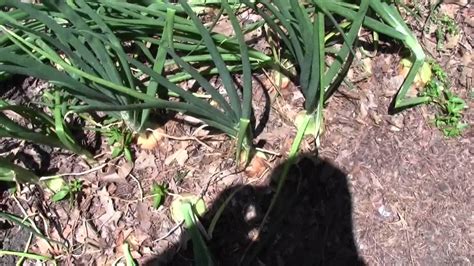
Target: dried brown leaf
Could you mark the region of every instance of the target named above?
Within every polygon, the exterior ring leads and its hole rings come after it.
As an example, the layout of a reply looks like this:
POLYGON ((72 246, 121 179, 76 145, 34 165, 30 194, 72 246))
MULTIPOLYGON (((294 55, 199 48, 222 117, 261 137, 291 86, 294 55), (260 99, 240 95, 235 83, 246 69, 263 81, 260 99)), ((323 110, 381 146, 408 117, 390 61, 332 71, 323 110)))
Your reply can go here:
POLYGON ((250 178, 258 178, 262 176, 268 168, 268 164, 266 160, 264 155, 257 153, 252 159, 249 165, 245 170, 246 175, 250 178))
POLYGON ((109 193, 105 187, 103 189, 98 192, 99 199, 103 209, 105 210, 105 213, 98 218, 98 220, 101 226, 107 226, 112 227, 114 228, 117 224, 118 221, 121 217, 123 212, 117 211, 116 212, 113 201, 110 197, 109 193))
POLYGON ((174 161, 176 161, 179 166, 184 166, 189 157, 188 154, 187 150, 185 148, 181 148, 171 155, 167 157, 165 161, 165 165, 169 165, 174 161))

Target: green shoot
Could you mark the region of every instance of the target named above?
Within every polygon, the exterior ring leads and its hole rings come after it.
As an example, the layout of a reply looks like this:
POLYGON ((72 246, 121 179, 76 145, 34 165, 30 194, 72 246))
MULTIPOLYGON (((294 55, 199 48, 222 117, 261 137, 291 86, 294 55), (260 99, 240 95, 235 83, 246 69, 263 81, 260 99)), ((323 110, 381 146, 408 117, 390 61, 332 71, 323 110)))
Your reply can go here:
POLYGON ((133 258, 132 254, 131 253, 130 247, 128 243, 124 243, 123 246, 123 252, 125 257, 126 265, 127 266, 136 266, 138 265, 133 258))
POLYGON ((172 219, 177 223, 182 223, 183 221, 186 228, 190 233, 193 246, 195 265, 201 265, 206 266, 213 265, 211 255, 201 234, 200 229, 204 230, 199 221, 198 217, 205 213, 206 207, 204 200, 198 196, 190 194, 184 194, 180 195, 176 195, 171 204, 170 209, 172 219))
POLYGON ((195 265, 200 266, 210 266, 214 265, 210 251, 209 251, 205 242, 198 228, 198 224, 199 222, 193 206, 191 202, 183 202, 181 206, 181 211, 184 218, 185 226, 189 230, 191 237, 193 245, 194 257, 195 261, 195 265))
POLYGON ((153 182, 152 187, 150 192, 153 197, 153 208, 158 209, 164 203, 166 195, 168 194, 168 190, 167 185, 160 185, 155 182, 153 182))
POLYGON ((15 256, 21 258, 26 258, 31 260, 35 260, 41 262, 48 261, 52 261, 55 266, 56 264, 56 263, 53 259, 53 258, 47 256, 31 253, 14 251, 4 250, 0 250, 0 256, 9 255, 15 256))
POLYGON ((107 138, 108 143, 112 150, 111 155, 112 158, 115 158, 119 156, 124 155, 127 161, 132 162, 133 159, 130 146, 131 146, 133 135, 128 129, 115 127, 111 127, 109 128, 101 130, 103 135, 107 138))
POLYGON ((81 192, 82 190, 83 183, 81 180, 73 179, 73 180, 68 183, 68 184, 64 186, 52 196, 52 201, 54 202, 58 202, 67 198, 69 199, 71 203, 76 199, 77 194, 81 192))

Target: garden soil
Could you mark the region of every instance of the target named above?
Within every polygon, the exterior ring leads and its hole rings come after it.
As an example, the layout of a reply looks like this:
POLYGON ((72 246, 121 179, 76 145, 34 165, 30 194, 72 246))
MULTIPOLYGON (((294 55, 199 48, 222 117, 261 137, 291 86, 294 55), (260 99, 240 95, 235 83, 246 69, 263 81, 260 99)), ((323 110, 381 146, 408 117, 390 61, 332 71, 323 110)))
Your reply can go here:
MULTIPOLYGON (((455 18, 460 29, 459 36, 441 51, 436 49, 436 41, 432 32, 423 32, 429 9, 421 7, 421 19, 410 17, 410 22, 428 54, 440 63, 448 74, 454 92, 468 103, 463 119, 470 125, 461 137, 447 138, 433 124, 436 108, 430 105, 422 105, 394 114, 388 108, 403 79, 399 72, 399 62, 404 53, 399 44, 386 40, 381 41, 379 49, 368 51, 369 56, 358 53, 347 80, 326 104, 324 133, 317 142, 305 140, 298 162, 292 169, 274 209, 265 225, 260 225, 276 189, 275 185, 295 133, 292 123, 304 100, 297 87, 291 84, 281 89, 279 98, 270 80, 271 73, 255 74, 255 88, 256 144, 265 151, 266 158, 256 157, 244 172, 234 166, 233 142, 223 135, 206 128, 200 129, 172 120, 159 127, 165 132, 155 150, 146 150, 134 146, 134 162, 130 163, 122 158, 107 160, 110 151, 105 140, 94 134, 81 136, 82 143, 97 153, 97 163, 90 165, 80 158, 41 146, 6 140, 0 142, 0 152, 14 151, 18 162, 33 168, 41 175, 64 174, 65 180, 82 179, 85 185, 74 201, 51 202, 51 193, 37 186, 23 187, 14 198, 6 189, 1 196, 1 209, 23 217, 25 211, 47 237, 67 244, 64 248, 36 237, 29 245, 30 252, 53 256, 66 265, 110 265, 123 257, 127 245, 132 256, 143 265, 192 265, 192 243, 181 225, 172 219, 170 207, 173 200, 184 194, 202 195, 208 208, 201 218, 211 252, 219 265, 235 265, 241 262, 256 265, 468 265, 474 264, 473 232, 474 224, 472 198, 474 169, 473 92, 472 75, 474 67, 472 58, 474 15, 469 7, 456 3, 442 5, 440 9, 455 18), (152 207, 151 187, 153 183, 166 184, 170 193, 158 209, 152 207), (216 214, 225 203, 214 230, 208 230, 216 214)), ((48 85, 30 78, 16 77, 0 86, 1 97, 20 103, 37 100, 37 93, 48 85)), ((29 231, 2 221, 0 232, 2 250, 22 251, 28 243, 29 231)), ((0 257, 1 265, 12 265, 13 256, 0 257)), ((362 32, 363 38, 369 39, 370 33, 362 32)))

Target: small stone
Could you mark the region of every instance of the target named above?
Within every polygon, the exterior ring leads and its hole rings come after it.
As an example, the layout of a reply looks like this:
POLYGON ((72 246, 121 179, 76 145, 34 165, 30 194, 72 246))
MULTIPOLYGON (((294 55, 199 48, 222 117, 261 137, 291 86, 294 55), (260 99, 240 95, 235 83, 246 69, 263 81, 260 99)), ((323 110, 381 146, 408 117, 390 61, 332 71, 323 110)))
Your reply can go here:
POLYGON ((438 189, 442 192, 445 193, 449 191, 450 189, 450 187, 445 183, 441 183, 438 185, 438 189))
POLYGON ((379 214, 384 218, 388 218, 392 216, 392 213, 388 210, 386 209, 384 205, 381 206, 377 209, 379 214))
POLYGON ((401 130, 401 129, 397 127, 392 125, 392 126, 389 127, 389 130, 395 132, 400 132, 401 130))
POLYGON ((246 211, 244 217, 244 218, 246 222, 250 222, 255 219, 257 218, 257 210, 255 206, 256 205, 249 205, 246 209, 246 211))
POLYGON ((399 129, 400 129, 404 127, 404 116, 399 114, 395 115, 394 115, 389 118, 388 121, 390 124, 399 129))

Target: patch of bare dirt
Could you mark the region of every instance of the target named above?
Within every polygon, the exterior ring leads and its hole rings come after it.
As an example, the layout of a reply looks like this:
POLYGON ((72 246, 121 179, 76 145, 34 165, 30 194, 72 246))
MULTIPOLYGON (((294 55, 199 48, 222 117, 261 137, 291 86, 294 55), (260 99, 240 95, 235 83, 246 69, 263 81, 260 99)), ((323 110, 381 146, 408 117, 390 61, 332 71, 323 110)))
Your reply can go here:
MULTIPOLYGON (((461 30, 459 41, 449 49, 437 52, 434 46, 425 47, 448 72, 453 91, 466 100, 468 107, 464 114, 464 119, 470 126, 463 136, 455 138, 446 138, 433 124, 435 109, 431 106, 421 106, 393 115, 387 115, 387 108, 400 81, 396 74, 397 57, 389 55, 380 55, 373 60, 374 74, 370 80, 359 85, 355 98, 346 97, 353 92, 343 88, 341 93, 332 98, 327 109, 327 131, 323 140, 321 154, 349 173, 354 209, 353 217, 358 248, 365 261, 370 265, 410 264, 433 265, 443 264, 470 265, 473 261, 472 244, 473 209, 472 204, 473 192, 472 177, 474 173, 473 129, 472 72, 473 66, 472 59, 472 24, 466 23, 471 9, 457 5, 442 5, 441 10, 454 10, 454 16, 461 30)), ((425 42, 434 42, 433 36, 420 34, 425 42)))

